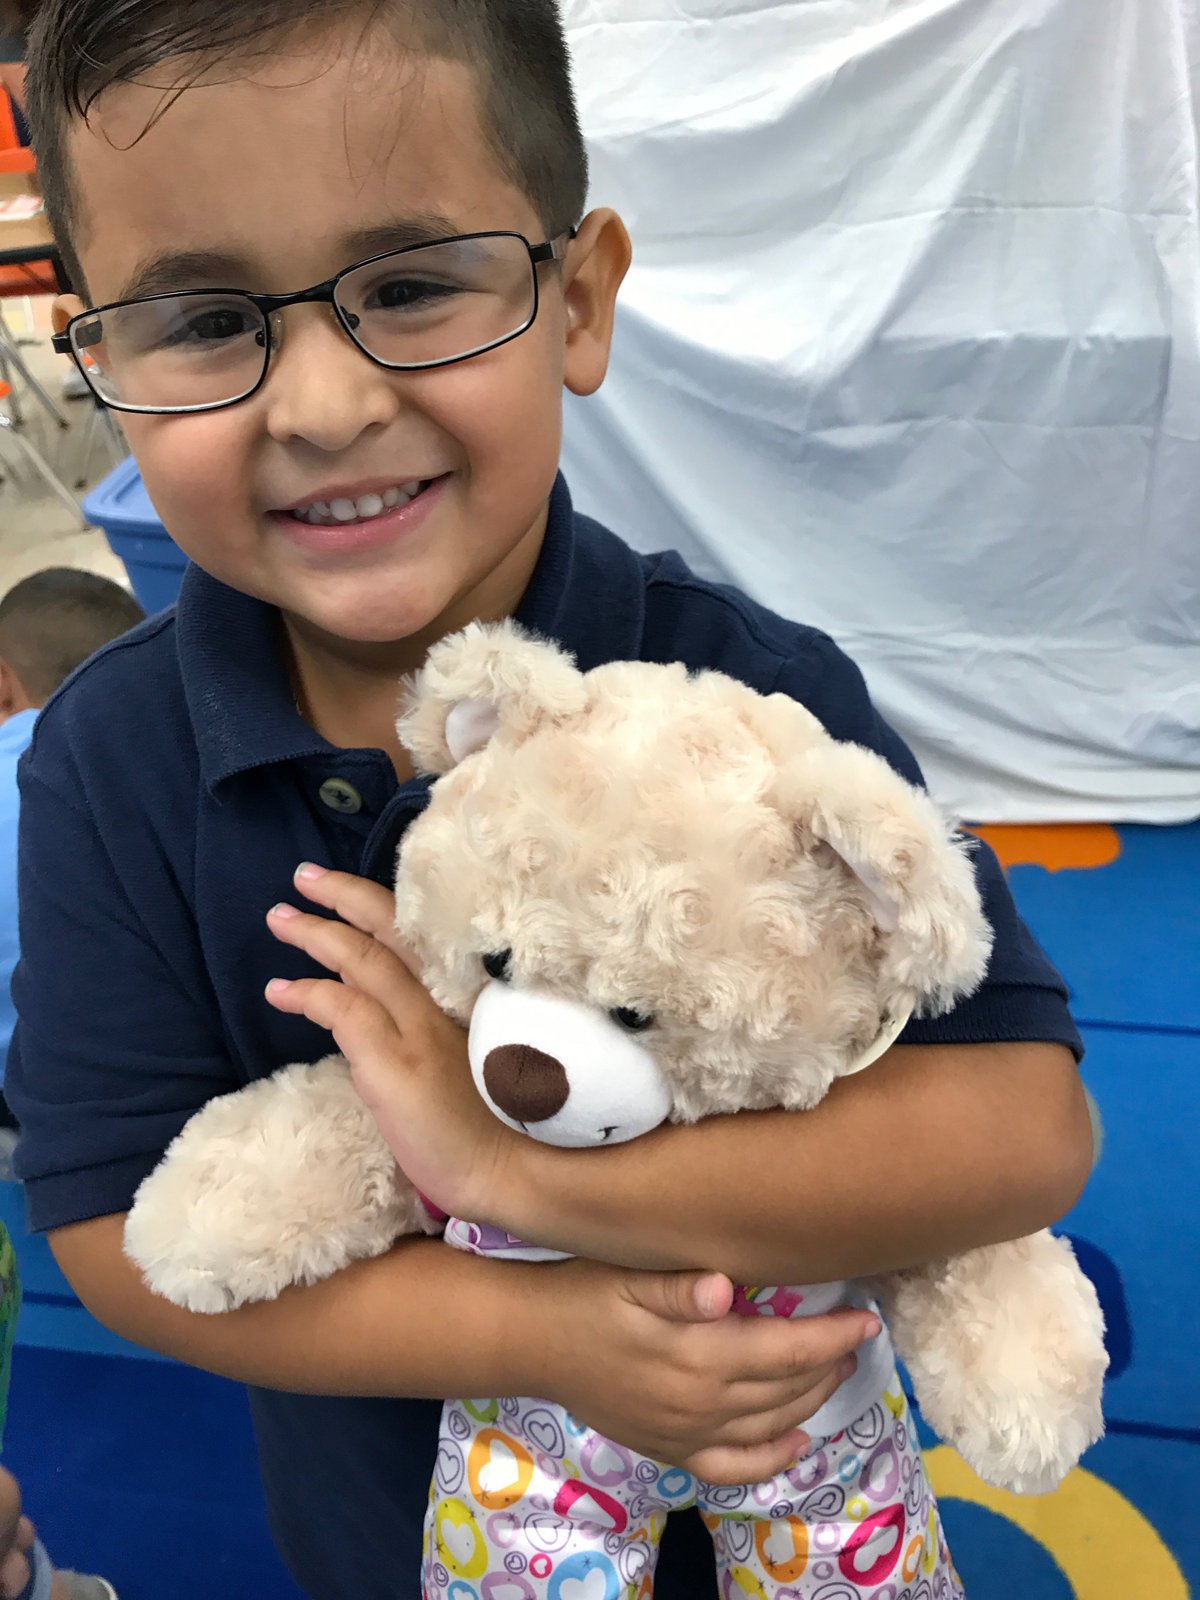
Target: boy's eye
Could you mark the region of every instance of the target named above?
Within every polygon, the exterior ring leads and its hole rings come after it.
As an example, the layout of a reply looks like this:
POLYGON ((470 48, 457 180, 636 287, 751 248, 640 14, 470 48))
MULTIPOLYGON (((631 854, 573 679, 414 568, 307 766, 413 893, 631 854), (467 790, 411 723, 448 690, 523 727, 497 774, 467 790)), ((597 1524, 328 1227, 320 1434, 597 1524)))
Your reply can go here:
POLYGON ((482 956, 482 964, 487 975, 497 981, 506 982, 510 981, 511 975, 512 953, 511 948, 497 952, 490 952, 482 956))
POLYGON ((643 1013, 629 1007, 619 1007, 609 1010, 610 1018, 628 1032, 641 1032, 651 1027, 655 1021, 654 1013, 643 1013))
POLYGON ((365 308, 369 310, 403 311, 431 309, 447 299, 463 292, 459 285, 413 277, 396 277, 380 283, 365 299, 365 308))
POLYGON ((239 338, 258 329, 258 321, 240 309, 229 307, 215 307, 194 313, 169 333, 167 342, 176 345, 190 344, 210 345, 239 338))

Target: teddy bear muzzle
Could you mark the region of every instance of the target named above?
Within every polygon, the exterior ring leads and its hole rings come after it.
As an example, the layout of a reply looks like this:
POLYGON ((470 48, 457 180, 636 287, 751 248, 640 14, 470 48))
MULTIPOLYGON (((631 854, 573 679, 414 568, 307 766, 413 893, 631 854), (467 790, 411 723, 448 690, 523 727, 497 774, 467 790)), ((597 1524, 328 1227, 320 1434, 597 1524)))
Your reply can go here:
POLYGON ((586 1147, 627 1141, 660 1125, 671 1113, 673 1102, 670 1087, 642 1032, 636 1038, 600 1008, 534 988, 518 988, 505 981, 492 981, 480 992, 471 1017, 468 1054, 476 1087, 490 1107, 505 1123, 542 1142, 567 1147, 586 1147))

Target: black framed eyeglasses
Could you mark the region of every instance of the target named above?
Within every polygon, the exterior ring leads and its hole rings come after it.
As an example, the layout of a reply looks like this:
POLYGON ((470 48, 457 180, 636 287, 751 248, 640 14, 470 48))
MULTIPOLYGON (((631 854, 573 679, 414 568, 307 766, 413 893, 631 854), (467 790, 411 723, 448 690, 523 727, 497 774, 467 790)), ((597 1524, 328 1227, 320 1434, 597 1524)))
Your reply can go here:
POLYGON ((534 323, 539 307, 538 263, 563 259, 574 229, 552 241, 532 246, 522 234, 509 231, 477 232, 411 246, 357 263, 324 282, 294 293, 272 295, 220 289, 191 290, 111 303, 79 313, 53 341, 55 351, 73 356, 94 395, 116 411, 159 414, 200 412, 231 406, 249 397, 262 385, 282 333, 282 309, 304 302, 328 302, 347 335, 370 361, 390 370, 417 371, 453 364, 493 349, 521 335, 534 323))

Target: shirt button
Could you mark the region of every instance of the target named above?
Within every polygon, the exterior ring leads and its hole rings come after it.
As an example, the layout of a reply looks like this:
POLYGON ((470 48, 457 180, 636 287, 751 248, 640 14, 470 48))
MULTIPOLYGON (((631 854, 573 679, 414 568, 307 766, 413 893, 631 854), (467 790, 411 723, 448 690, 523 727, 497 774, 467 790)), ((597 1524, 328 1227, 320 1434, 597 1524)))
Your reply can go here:
POLYGON ((363 805, 362 796, 356 788, 343 778, 335 777, 328 779, 321 784, 319 794, 321 801, 332 810, 344 814, 354 814, 359 812, 363 805))

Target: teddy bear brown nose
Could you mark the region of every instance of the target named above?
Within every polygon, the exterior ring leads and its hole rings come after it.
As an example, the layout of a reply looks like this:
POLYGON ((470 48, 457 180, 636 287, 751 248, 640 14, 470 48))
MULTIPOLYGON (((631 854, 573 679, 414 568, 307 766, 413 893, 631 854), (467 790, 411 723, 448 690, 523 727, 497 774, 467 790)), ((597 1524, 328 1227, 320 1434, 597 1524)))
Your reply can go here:
POLYGON ((542 1122, 556 1115, 568 1101, 570 1087, 566 1070, 556 1058, 531 1046, 520 1044, 508 1044, 493 1048, 485 1057, 483 1072, 484 1083, 495 1105, 513 1120, 524 1123, 542 1122))

